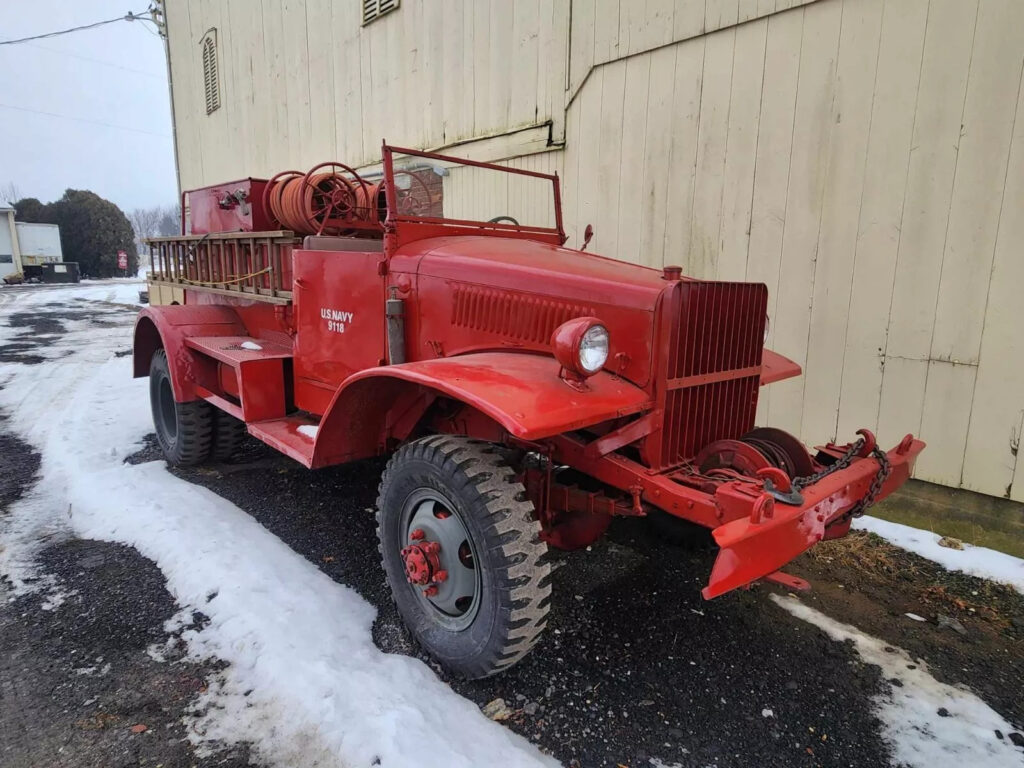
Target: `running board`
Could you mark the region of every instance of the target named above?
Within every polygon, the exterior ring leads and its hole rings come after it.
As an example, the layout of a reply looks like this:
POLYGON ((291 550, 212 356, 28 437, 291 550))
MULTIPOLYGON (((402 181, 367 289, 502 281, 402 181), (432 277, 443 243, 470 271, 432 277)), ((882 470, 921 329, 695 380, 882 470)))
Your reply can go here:
POLYGON ((197 390, 202 397, 216 406, 247 422, 258 422, 285 417, 287 406, 285 400, 285 378, 290 368, 285 364, 293 358, 292 350, 288 347, 248 336, 187 337, 185 343, 204 364, 197 366, 197 390))
POLYGON ((292 415, 278 419, 272 419, 248 424, 247 427, 250 434, 305 466, 311 469, 313 453, 319 422, 311 417, 303 415, 292 415))

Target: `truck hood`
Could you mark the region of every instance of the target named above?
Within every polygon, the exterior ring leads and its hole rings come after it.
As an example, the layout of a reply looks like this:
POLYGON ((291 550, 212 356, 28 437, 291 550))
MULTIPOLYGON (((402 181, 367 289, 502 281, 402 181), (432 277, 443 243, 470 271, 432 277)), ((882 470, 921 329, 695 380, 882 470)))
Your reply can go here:
POLYGON ((401 256, 420 257, 417 273, 422 276, 487 286, 493 288, 527 292, 558 299, 608 305, 653 312, 659 294, 667 285, 660 270, 622 262, 588 253, 529 240, 488 236, 473 237, 461 236, 434 238, 415 242, 402 249, 401 256))

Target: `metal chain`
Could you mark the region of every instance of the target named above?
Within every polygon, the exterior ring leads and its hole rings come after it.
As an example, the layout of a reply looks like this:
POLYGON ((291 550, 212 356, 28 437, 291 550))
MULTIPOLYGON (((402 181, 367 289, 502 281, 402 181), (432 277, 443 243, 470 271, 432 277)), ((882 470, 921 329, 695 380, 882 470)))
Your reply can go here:
POLYGON ((881 490, 885 481, 891 472, 891 466, 886 453, 876 446, 870 454, 879 462, 879 469, 872 481, 866 496, 839 519, 845 520, 852 517, 861 517, 874 502, 881 490))
POLYGON ((864 444, 864 438, 859 438, 856 442, 851 445, 844 455, 831 465, 819 472, 815 474, 803 477, 797 478, 792 481, 792 487, 801 490, 806 487, 814 484, 828 476, 849 466, 862 448, 864 444))
MULTIPOLYGON (((861 516, 875 501, 891 471, 891 466, 886 453, 876 446, 871 450, 871 456, 879 462, 879 470, 873 478, 866 495, 845 513, 829 523, 829 527, 837 524, 844 523, 851 518, 861 516)), ((793 480, 792 487, 799 490, 816 483, 834 473, 850 466, 864 444, 864 438, 859 438, 838 460, 825 469, 815 474, 793 480)))

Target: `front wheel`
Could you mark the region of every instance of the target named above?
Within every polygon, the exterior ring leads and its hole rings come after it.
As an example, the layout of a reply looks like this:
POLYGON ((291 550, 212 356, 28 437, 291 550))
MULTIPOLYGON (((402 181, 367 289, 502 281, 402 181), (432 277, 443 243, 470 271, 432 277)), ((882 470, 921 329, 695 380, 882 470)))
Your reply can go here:
POLYGON ((514 665, 533 647, 546 624, 551 592, 551 566, 542 560, 547 551, 523 487, 493 445, 464 438, 439 435, 418 440, 401 447, 388 462, 379 490, 377 521, 384 570, 400 614, 419 644, 448 670, 467 678, 482 678, 514 665))

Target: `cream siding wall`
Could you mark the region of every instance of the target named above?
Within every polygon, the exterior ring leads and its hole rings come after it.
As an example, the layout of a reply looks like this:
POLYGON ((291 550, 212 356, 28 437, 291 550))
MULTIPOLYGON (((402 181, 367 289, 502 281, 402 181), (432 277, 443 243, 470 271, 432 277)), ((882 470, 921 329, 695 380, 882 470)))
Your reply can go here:
MULTIPOLYGON (((910 430, 930 443, 918 466, 918 477, 1024 501, 1024 469, 1017 473, 1017 448, 1024 418, 1024 342, 1020 342, 1020 286, 1024 277, 1024 120, 1019 121, 1024 43, 1024 3, 1012 0, 559 0, 552 2, 437 2, 407 0, 387 18, 360 29, 356 3, 171 0, 168 15, 183 187, 307 165, 334 156, 356 165, 375 161, 379 139, 430 147, 523 129, 509 138, 463 145, 458 150, 486 160, 527 155, 516 162, 561 173, 569 245, 577 245, 587 222, 597 230, 590 250, 646 264, 678 263, 698 277, 764 281, 771 288, 769 346, 805 365, 806 376, 762 390, 761 419, 817 442, 867 426, 890 445, 910 430), (207 118, 203 105, 198 41, 209 26, 219 27, 224 107, 207 118)), ((466 195, 498 195, 498 191, 466 188, 466 195)))
POLYGON ((399 9, 362 28, 359 3, 322 0, 169 0, 166 4, 180 177, 183 188, 248 176, 266 176, 288 168, 305 168, 331 158, 359 167, 379 160, 381 141, 417 147, 443 147, 468 139, 551 123, 559 134, 564 120, 565 44, 568 34, 568 3, 543 0, 474 0, 403 0, 399 9), (206 115, 200 41, 210 27, 217 28, 222 108, 206 115))

